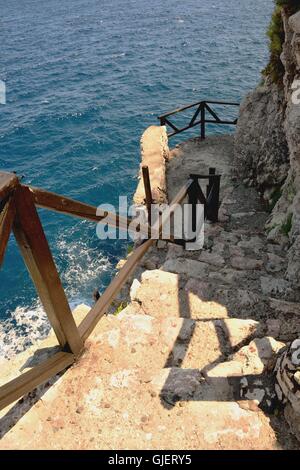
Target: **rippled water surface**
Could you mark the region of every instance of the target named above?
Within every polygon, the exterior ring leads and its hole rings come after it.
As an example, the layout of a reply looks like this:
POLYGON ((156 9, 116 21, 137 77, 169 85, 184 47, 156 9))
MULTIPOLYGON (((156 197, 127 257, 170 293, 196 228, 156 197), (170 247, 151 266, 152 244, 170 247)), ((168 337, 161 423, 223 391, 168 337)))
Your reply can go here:
MULTIPOLYGON (((7 104, 0 106, 0 168, 24 176, 24 182, 43 187, 97 205, 103 202, 116 203, 119 195, 132 195, 136 186, 136 177, 139 161, 139 138, 144 128, 156 122, 157 114, 182 104, 197 101, 202 98, 238 100, 260 80, 260 72, 267 60, 267 40, 265 34, 273 6, 272 0, 164 0, 48 0, 0 0, 1 15, 0 24, 0 78, 7 83, 7 104)), ((126 242, 97 240, 94 224, 40 210, 45 230, 70 301, 74 304, 83 301, 90 303, 94 287, 102 289, 108 284, 118 259, 126 253, 126 242)), ((21 334, 25 343, 42 335, 45 330, 44 316, 36 301, 36 294, 13 239, 11 239, 0 276, 1 294, 0 319, 0 353, 6 353, 21 334), (16 323, 22 327, 11 328, 16 323)))

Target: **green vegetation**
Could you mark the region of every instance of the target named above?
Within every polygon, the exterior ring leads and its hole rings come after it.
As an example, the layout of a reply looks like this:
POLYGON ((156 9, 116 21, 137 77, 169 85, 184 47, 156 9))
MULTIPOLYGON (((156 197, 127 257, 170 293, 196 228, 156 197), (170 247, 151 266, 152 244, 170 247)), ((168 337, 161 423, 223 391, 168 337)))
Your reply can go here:
POLYGON ((292 203, 296 194, 296 188, 294 182, 294 180, 292 180, 288 185, 286 189, 286 197, 288 201, 288 202, 292 203))
POLYGON ((128 255, 132 252, 134 247, 132 246, 134 245, 128 245, 127 248, 127 255, 128 255))
POLYGON ((272 18, 267 34, 269 38, 270 59, 268 65, 263 71, 263 75, 270 77, 273 83, 282 83, 283 78, 284 74, 284 67, 280 59, 280 56, 282 52, 282 48, 284 41, 284 31, 282 18, 281 13, 282 7, 277 5, 273 14, 272 18))
POLYGON ((300 10, 300 0, 275 0, 275 8, 267 34, 269 38, 270 59, 268 65, 262 72, 264 76, 269 76, 273 83, 281 84, 283 83, 284 67, 280 59, 280 55, 281 55, 285 38, 284 28, 282 16, 283 9, 287 15, 290 16, 300 10))
POLYGON ((124 309, 127 307, 127 303, 125 302, 121 302, 114 312, 113 314, 116 316, 124 309))
POLYGON ((292 227, 292 213, 291 213, 289 214, 288 215, 286 221, 281 227, 281 230, 287 237, 292 227))
POLYGON ((278 187, 272 192, 268 209, 271 212, 275 206, 277 202, 280 198, 282 194, 282 192, 281 188, 278 187))
POLYGON ((275 0, 276 5, 286 7, 290 15, 296 13, 300 8, 300 1, 298 0, 275 0))

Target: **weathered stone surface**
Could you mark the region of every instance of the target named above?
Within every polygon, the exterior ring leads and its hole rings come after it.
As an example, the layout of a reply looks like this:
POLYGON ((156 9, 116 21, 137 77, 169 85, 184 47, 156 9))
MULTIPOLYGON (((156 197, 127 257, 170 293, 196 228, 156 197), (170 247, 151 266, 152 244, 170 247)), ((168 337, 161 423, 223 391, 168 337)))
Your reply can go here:
POLYGON ((255 215, 255 211, 251 211, 249 212, 240 212, 232 213, 231 216, 232 218, 237 219, 243 218, 245 217, 249 217, 255 215))
POLYGON ((211 253, 207 251, 202 251, 199 257, 199 261, 215 266, 220 267, 224 266, 225 262, 224 258, 220 255, 216 253, 211 253))
POLYGON ((229 215, 227 209, 223 206, 221 206, 219 210, 218 217, 219 222, 223 223, 228 221, 229 219, 229 215))
POLYGON ((244 250, 240 247, 236 245, 229 245, 229 253, 231 257, 244 257, 245 255, 245 254, 244 250))
MULTIPOLYGON (((287 277, 288 279, 295 288, 299 288, 300 272, 300 234, 298 235, 296 230, 298 229, 296 227, 293 243, 289 251, 288 256, 287 277)), ((300 225, 300 220, 299 223, 300 225)))
MULTIPOLYGON (((165 126, 150 126, 143 134, 141 140, 141 151, 142 161, 141 166, 144 165, 148 166, 149 170, 153 200, 157 203, 167 203, 166 188, 166 170, 165 166, 169 153, 167 134, 165 126)), ((135 204, 143 204, 145 200, 145 194, 143 182, 140 171, 140 180, 134 196, 134 200, 135 204)))
POLYGON ((258 449, 271 448, 275 449, 277 446, 273 440, 272 433, 267 437, 265 425, 270 421, 261 412, 242 409, 238 403, 230 402, 219 402, 213 401, 210 407, 204 402, 192 402, 186 406, 199 426, 205 415, 205 418, 201 425, 203 434, 202 435, 208 449, 222 449, 223 445, 228 449, 242 449, 246 447, 249 449, 258 449))
POLYGON ((267 254, 268 260, 266 264, 266 269, 269 273, 273 273, 278 272, 284 269, 286 261, 286 260, 281 257, 278 256, 278 255, 271 253, 269 253, 267 254))
POLYGON ((135 294, 135 298, 140 302, 145 313, 155 316, 157 315, 165 317, 168 316, 189 316, 184 313, 186 310, 186 305, 185 298, 181 296, 180 282, 179 275, 160 270, 152 270, 150 271, 146 271, 142 274, 140 287, 135 294))
POLYGON ((275 358, 279 351, 285 347, 285 344, 277 341, 270 337, 264 337, 255 339, 248 345, 240 349, 237 353, 232 356, 232 360, 237 361, 242 363, 243 373, 248 375, 253 374, 262 374, 266 370, 272 368, 274 365, 275 358))
MULTIPOLYGON (((250 259, 262 258, 266 261, 266 255, 259 253, 261 239, 266 242, 265 238, 246 216, 221 224, 208 226, 206 248, 211 259, 224 260, 224 267, 199 260, 200 252, 184 252, 181 247, 169 245, 159 249, 154 247, 135 272, 131 289, 132 302, 116 316, 104 316, 87 342, 85 352, 78 362, 50 389, 40 389, 10 411, 6 410, 6 421, 0 420, 0 432, 4 434, 0 448, 45 448, 104 449, 108 448, 159 449, 202 449, 231 448, 272 449, 283 446, 293 448, 280 417, 272 416, 272 423, 257 407, 269 399, 265 378, 272 369, 282 344, 264 335, 281 336, 292 324, 292 334, 298 331, 294 314, 289 323, 279 315, 280 320, 268 318, 269 308, 259 289, 260 270, 235 270, 230 267, 230 254, 234 253, 250 259), (179 274, 151 268, 163 265, 166 256, 172 267, 179 266, 179 274), (250 388, 241 395, 236 393, 245 378, 250 388), (8 420, 17 422, 13 430, 9 431, 8 420), (144 271, 145 261, 156 261, 147 265, 152 270, 144 271), (253 237, 258 252, 253 251, 250 241, 253 237), (259 319, 264 318, 260 323, 249 318, 259 319), (232 286, 223 286, 230 280, 232 286)), ((189 173, 199 171, 199 162, 203 163, 203 171, 213 164, 223 174, 221 194, 231 195, 233 202, 226 207, 228 211, 247 213, 260 208, 253 192, 233 186, 230 178, 228 152, 220 158, 213 138, 203 142, 191 141, 186 146, 188 152, 177 165, 171 159, 173 175, 170 180, 174 193, 189 173)), ((222 139, 229 146, 230 138, 222 139)), ((273 254, 282 256, 280 249, 273 254)))
POLYGON ((175 258, 184 256, 184 251, 183 247, 175 244, 169 244, 168 247, 168 249, 166 257, 167 261, 169 259, 173 259, 175 258))
POLYGON ((208 283, 199 282, 198 280, 194 279, 190 279, 187 283, 184 289, 184 293, 186 297, 191 318, 226 318, 228 315, 228 311, 226 306, 217 301, 212 295, 208 283))
MULTIPOLYGON (((261 332, 260 325, 256 322, 250 320, 228 319, 221 320, 203 321, 195 321, 189 338, 184 347, 181 347, 177 362, 172 362, 173 366, 180 366, 184 368, 195 368, 205 370, 210 369, 212 364, 224 361, 228 355, 232 354, 236 347, 241 347, 261 332)), ((178 340, 173 349, 175 353, 179 345, 178 340)), ((171 355, 174 356, 173 351, 171 355)))
POLYGON ((289 403, 292 407, 296 415, 299 416, 300 412, 300 385, 298 380, 300 371, 300 339, 296 339, 291 344, 283 353, 278 360, 275 369, 277 382, 281 390, 276 389, 279 399, 285 403, 289 403))
POLYGON ((261 328, 259 322, 252 320, 244 320, 235 318, 227 319, 226 318, 221 320, 215 320, 215 325, 223 330, 223 334, 229 344, 231 348, 241 347, 244 342, 249 341, 255 336, 261 332, 261 328))
POLYGON ((141 283, 136 279, 134 279, 131 286, 130 291, 130 297, 132 301, 137 300, 136 295, 137 292, 141 285, 141 283))
POLYGON ((167 403, 172 405, 181 400, 214 401, 223 400, 228 401, 232 400, 232 391, 227 378, 222 377, 217 379, 218 386, 213 386, 206 381, 201 373, 198 369, 190 369, 173 368, 169 369, 165 369, 155 376, 151 383, 155 391, 160 394, 161 398, 167 403))
POLYGON ((235 160, 238 165, 239 170, 245 173, 246 178, 258 185, 264 193, 266 200, 274 207, 266 224, 269 240, 289 249, 287 264, 287 278, 296 288, 299 284, 300 276, 300 213, 299 209, 300 189, 300 108, 292 97, 293 90, 297 87, 296 82, 299 78, 300 64, 300 49, 299 12, 289 18, 287 11, 282 13, 285 36, 281 58, 284 68, 283 86, 272 84, 270 79, 266 80, 264 85, 257 88, 253 93, 248 96, 242 105, 235 142, 235 160))
POLYGON ((233 256, 231 260, 231 264, 233 268, 241 270, 258 270, 262 268, 263 264, 264 263, 260 260, 253 259, 245 257, 239 256, 233 256))
POLYGON ((289 314, 300 315, 300 304, 298 303, 285 301, 283 300, 270 298, 270 304, 271 308, 275 309, 277 312, 285 314, 289 314))
POLYGON ((166 261, 163 265, 162 269, 166 271, 172 272, 178 274, 184 275, 196 278, 201 278, 201 279, 205 278, 208 272, 208 267, 205 263, 191 259, 178 258, 176 259, 170 259, 166 261))
POLYGON ((290 290, 290 284, 284 279, 279 278, 275 278, 271 276, 263 276, 260 278, 262 294, 266 295, 270 295, 283 294, 290 290))
POLYGON ((239 238, 235 233, 224 231, 222 231, 219 238, 222 242, 228 243, 232 245, 233 246, 238 243, 239 239, 239 238))
POLYGON ((225 247, 225 243, 220 242, 218 241, 214 241, 213 244, 211 251, 215 254, 220 254, 218 255, 223 256, 224 254, 225 247))
POLYGON ((226 378, 231 377, 240 377, 243 375, 243 371, 242 364, 238 361, 226 361, 228 362, 223 362, 214 366, 214 367, 207 369, 209 370, 205 373, 208 378, 212 377, 213 378, 222 377, 226 378))
POLYGON ((243 239, 240 241, 239 241, 237 246, 243 249, 250 250, 257 254, 261 252, 263 250, 264 246, 263 240, 259 237, 255 236, 248 239, 243 239))
POLYGON ((292 15, 289 19, 289 24, 291 28, 295 33, 300 34, 300 12, 295 13, 297 14, 292 15))
POLYGON ((238 285, 242 283, 243 284, 244 279, 247 277, 248 273, 247 271, 235 270, 230 268, 226 268, 224 269, 210 272, 208 277, 211 279, 214 279, 218 281, 223 284, 231 284, 238 285))
POLYGON ((296 413, 292 406, 289 404, 285 406, 284 414, 287 421, 290 426, 291 430, 298 440, 299 442, 300 440, 300 413, 296 413))
POLYGON ((282 184, 288 172, 288 148, 285 133, 283 128, 284 114, 284 94, 279 90, 277 86, 268 84, 264 86, 260 86, 243 100, 240 108, 240 112, 235 139, 235 162, 238 174, 246 179, 250 183, 254 183, 264 189, 271 187, 282 184))

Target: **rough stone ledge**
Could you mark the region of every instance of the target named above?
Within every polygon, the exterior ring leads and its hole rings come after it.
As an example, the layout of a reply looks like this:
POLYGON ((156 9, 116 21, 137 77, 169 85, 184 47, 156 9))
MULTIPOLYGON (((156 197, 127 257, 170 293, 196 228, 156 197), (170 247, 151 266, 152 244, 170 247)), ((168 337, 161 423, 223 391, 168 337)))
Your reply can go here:
MULTIPOLYGON (((166 172, 166 161, 169 155, 168 141, 166 127, 164 126, 150 126, 143 134, 141 140, 141 159, 142 157, 141 167, 145 165, 148 166, 153 199, 155 203, 167 203, 166 172)), ((137 189, 134 196, 134 203, 142 206, 145 202, 145 193, 141 171, 140 169, 139 181, 137 189)))

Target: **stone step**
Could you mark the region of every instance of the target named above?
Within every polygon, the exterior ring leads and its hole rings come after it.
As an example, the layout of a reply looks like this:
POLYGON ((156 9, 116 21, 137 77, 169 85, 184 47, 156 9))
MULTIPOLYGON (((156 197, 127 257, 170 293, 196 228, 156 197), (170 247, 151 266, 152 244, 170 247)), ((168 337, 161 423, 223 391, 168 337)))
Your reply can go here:
POLYGON ((212 377, 204 379, 199 370, 174 368, 157 370, 149 368, 147 363, 142 358, 138 368, 132 368, 122 362, 111 362, 109 367, 105 367, 105 360, 93 340, 91 340, 80 362, 68 370, 66 374, 49 389, 45 389, 41 400, 26 397, 23 404, 27 412, 15 424, 14 428, 3 437, 0 444, 1 449, 99 449, 125 448, 144 449, 214 449, 218 448, 229 449, 269 449, 277 447, 276 434, 265 415, 257 408, 251 408, 252 402, 245 399, 241 402, 236 402, 232 385, 226 377, 212 377))
POLYGON ((184 368, 193 368, 204 369, 214 363, 221 362, 254 338, 264 336, 268 331, 268 327, 252 320, 229 319, 201 321, 186 318, 166 317, 155 318, 151 316, 138 313, 129 305, 117 316, 106 317, 94 338, 100 350, 104 361, 118 363, 123 360, 129 368, 138 367, 141 359, 152 369, 174 366, 180 366, 184 368))
POLYGON ((299 315, 299 320, 300 318, 300 303, 295 302, 291 302, 273 298, 270 298, 270 306, 279 313, 297 315, 299 315))
POLYGON ((226 319, 221 320, 197 321, 183 319, 183 328, 185 328, 185 322, 189 322, 193 321, 190 331, 190 337, 183 341, 178 337, 172 347, 168 359, 166 366, 173 367, 179 366, 186 369, 196 368, 202 370, 213 367, 213 365, 224 361, 233 353, 244 345, 248 343, 255 337, 264 335, 265 328, 258 323, 252 320, 226 319))
POLYGON ((273 431, 271 431, 269 420, 259 408, 255 400, 245 398, 237 401, 235 387, 239 388, 241 378, 238 374, 229 378, 225 376, 211 376, 206 378, 196 369, 169 368, 160 371, 151 379, 150 386, 159 397, 164 407, 172 413, 177 409, 179 421, 183 416, 190 416, 190 433, 196 432, 198 440, 198 448, 228 448, 251 448, 258 449, 274 445, 273 431))
POLYGON ((187 318, 201 319, 236 318, 252 318, 256 319, 265 318, 269 310, 268 297, 264 297, 250 290, 237 288, 231 289, 215 282, 205 282, 199 279, 191 277, 188 281, 186 277, 179 274, 167 272, 160 270, 152 270, 143 272, 141 278, 141 282, 134 291, 131 299, 140 303, 143 311, 149 315, 156 317, 175 316, 187 318))

